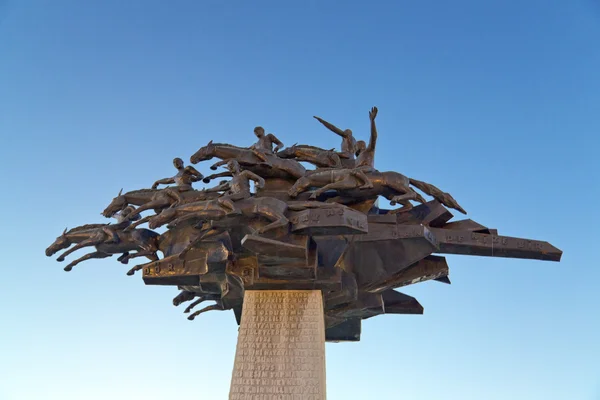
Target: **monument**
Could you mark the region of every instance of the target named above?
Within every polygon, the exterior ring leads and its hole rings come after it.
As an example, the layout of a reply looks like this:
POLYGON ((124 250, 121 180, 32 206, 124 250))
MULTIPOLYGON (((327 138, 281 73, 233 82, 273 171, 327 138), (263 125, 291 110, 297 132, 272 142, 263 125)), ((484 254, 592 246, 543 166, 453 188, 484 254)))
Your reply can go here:
POLYGON ((210 141, 189 157, 192 164, 218 159, 210 168, 226 170, 205 177, 178 157, 172 161, 177 172, 173 177, 158 180, 149 188, 120 192, 101 214, 117 220, 116 224, 87 224, 65 231, 45 250, 48 257, 68 248, 56 260, 62 262, 74 251, 88 247, 94 250, 70 262, 64 269, 68 271, 84 260, 117 256, 124 265, 141 256, 148 260, 130 268, 128 276, 140 271, 146 285, 176 285, 181 292, 172 300, 175 306, 191 302, 184 311, 191 320, 210 310, 232 310, 240 326, 229 399, 325 400, 325 342, 360 341, 362 320, 384 314, 423 314, 423 308, 417 300, 395 289, 428 280, 449 284, 449 267, 441 253, 560 261, 562 252, 546 242, 498 235, 498 231, 469 219, 453 220, 452 210, 467 214, 457 201, 449 194, 428 183, 391 171, 380 171, 375 168, 377 107, 369 111, 370 135, 368 142, 355 140, 351 129, 343 130, 316 116, 321 124, 342 138, 340 151, 296 144, 286 148, 277 137, 260 126, 253 129, 258 142, 246 148, 210 141), (395 209, 379 208, 377 199, 386 198, 395 209), (218 184, 200 189, 194 187, 200 180, 207 184, 216 179, 218 184), (215 302, 197 311, 193 309, 205 301, 215 302), (152 230, 165 225, 167 230, 162 235, 152 230))

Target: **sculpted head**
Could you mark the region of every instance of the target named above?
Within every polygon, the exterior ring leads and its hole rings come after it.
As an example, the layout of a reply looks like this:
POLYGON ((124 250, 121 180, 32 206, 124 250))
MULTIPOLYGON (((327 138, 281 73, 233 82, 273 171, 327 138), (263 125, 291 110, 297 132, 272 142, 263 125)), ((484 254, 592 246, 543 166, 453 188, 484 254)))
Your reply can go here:
POLYGON ((184 163, 182 159, 180 158, 174 158, 173 161, 173 165, 174 165, 176 169, 182 169, 184 165, 184 163))
POLYGON ((361 140, 356 143, 356 154, 357 156, 361 153, 366 149, 366 142, 361 140))
POLYGON ((228 167, 229 171, 235 174, 236 174, 240 172, 240 167, 238 162, 234 159, 230 160, 229 160, 227 164, 227 169, 228 167))
POLYGON ((265 132, 264 128, 259 126, 254 128, 254 133, 258 139, 264 136, 265 132))
POLYGON ((128 204, 126 197, 122 193, 122 188, 119 193, 105 209, 102 213, 103 216, 108 218, 111 217, 119 211, 123 210, 128 204))
POLYGON ((212 140, 207 144, 207 145, 201 148, 195 153, 190 157, 190 162, 193 164, 197 164, 198 162, 212 159, 214 157, 215 147, 212 140))
POLYGON ((65 229, 61 235, 56 238, 56 239, 45 251, 46 256, 50 257, 51 256, 60 250, 68 248, 71 244, 70 240, 69 239, 66 234, 67 232, 67 228, 65 228, 65 229))

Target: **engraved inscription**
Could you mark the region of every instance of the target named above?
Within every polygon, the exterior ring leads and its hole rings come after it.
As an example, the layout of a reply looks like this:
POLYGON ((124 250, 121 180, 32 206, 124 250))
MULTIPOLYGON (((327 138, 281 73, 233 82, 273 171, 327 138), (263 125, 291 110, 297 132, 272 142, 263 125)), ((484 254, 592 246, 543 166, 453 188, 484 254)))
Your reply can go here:
POLYGON ((293 400, 325 400, 324 322, 321 291, 247 291, 245 296, 230 392, 230 400, 288 399, 293 400))

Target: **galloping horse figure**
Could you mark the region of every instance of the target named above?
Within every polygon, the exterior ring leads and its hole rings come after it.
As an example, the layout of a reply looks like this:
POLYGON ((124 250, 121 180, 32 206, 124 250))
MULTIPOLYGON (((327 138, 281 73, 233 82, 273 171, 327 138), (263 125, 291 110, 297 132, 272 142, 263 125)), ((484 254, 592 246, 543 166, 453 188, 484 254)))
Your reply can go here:
POLYGON ((207 193, 202 191, 194 190, 180 192, 168 189, 143 189, 131 191, 122 195, 122 189, 119 193, 105 209, 101 214, 108 218, 130 205, 140 206, 130 214, 130 218, 146 210, 151 209, 158 213, 163 209, 182 201, 183 202, 199 201, 218 197, 219 193, 207 193))
POLYGON ((283 159, 295 159, 299 161, 304 161, 312 164, 318 167, 327 168, 342 168, 342 162, 338 154, 333 149, 327 150, 318 147, 306 145, 299 145, 295 144, 276 153, 277 156, 283 159))
POLYGON ((318 188, 310 197, 314 199, 328 190, 335 190, 341 195, 357 198, 366 198, 380 195, 390 200, 392 205, 398 203, 404 206, 392 212, 406 212, 413 207, 409 200, 414 200, 424 204, 426 200, 409 186, 414 186, 431 196, 445 205, 466 214, 466 212, 450 194, 443 192, 433 185, 410 178, 394 171, 384 172, 373 171, 366 174, 374 185, 372 189, 359 189, 363 184, 346 169, 329 169, 329 170, 310 172, 295 183, 288 193, 292 198, 312 187, 318 188))
MULTIPOLYGON (((228 210, 226 210, 215 200, 209 200, 184 204, 178 207, 165 209, 159 214, 151 218, 149 222, 149 227, 153 229, 175 220, 180 221, 193 218, 200 219, 219 219, 233 213, 228 210)), ((271 222, 271 223, 259 229, 259 233, 263 233, 267 231, 281 227, 286 226, 289 222, 285 215, 288 205, 284 202, 275 198, 270 197, 252 198, 237 201, 234 203, 244 216, 251 218, 258 216, 263 217, 271 222)))
MULTIPOLYGON (((190 163, 195 164, 201 161, 209 160, 215 157, 227 162, 228 160, 235 159, 243 168, 251 171, 264 178, 270 177, 272 178, 297 179, 305 175, 306 170, 298 161, 290 159, 283 159, 271 154, 266 155, 271 165, 271 167, 265 165, 250 149, 221 143, 213 143, 211 140, 207 145, 201 148, 190 157, 190 163)), ((224 163, 218 163, 210 167, 214 170, 219 165, 224 163)))
POLYGON ((157 252, 159 249, 159 234, 147 229, 136 229, 130 232, 126 232, 120 231, 117 233, 120 239, 119 243, 105 243, 107 236, 101 228, 107 224, 89 224, 74 228, 68 231, 65 229, 63 233, 46 249, 46 255, 49 257, 61 250, 69 248, 73 244, 77 244, 59 256, 56 261, 63 262, 66 256, 83 247, 94 246, 97 251, 85 255, 67 265, 64 270, 69 271, 77 264, 85 260, 95 258, 105 258, 117 254, 122 253, 118 260, 125 263, 131 258, 144 256, 153 261, 158 260, 157 252), (129 251, 137 251, 136 254, 130 255, 129 251))

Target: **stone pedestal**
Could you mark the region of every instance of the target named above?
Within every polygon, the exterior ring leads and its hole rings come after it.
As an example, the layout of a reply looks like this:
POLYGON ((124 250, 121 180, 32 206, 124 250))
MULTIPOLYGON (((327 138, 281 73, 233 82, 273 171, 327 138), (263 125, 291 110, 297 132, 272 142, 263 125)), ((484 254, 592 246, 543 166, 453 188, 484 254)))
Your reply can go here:
POLYGON ((316 290, 245 291, 241 323, 239 331, 229 399, 235 400, 326 400, 325 347, 325 336, 322 293, 316 290))

